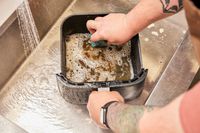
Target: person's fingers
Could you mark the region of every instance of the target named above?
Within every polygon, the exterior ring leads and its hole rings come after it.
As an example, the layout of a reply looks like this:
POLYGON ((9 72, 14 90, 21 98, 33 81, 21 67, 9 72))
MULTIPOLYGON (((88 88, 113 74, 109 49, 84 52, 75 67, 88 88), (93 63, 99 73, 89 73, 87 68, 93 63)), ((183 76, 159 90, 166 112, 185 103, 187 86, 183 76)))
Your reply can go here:
POLYGON ((90 103, 88 99, 87 107, 88 111, 90 108, 90 103))
POLYGON ((120 102, 124 103, 124 99, 121 95, 117 98, 121 101, 120 102))
POLYGON ((91 92, 91 94, 89 96, 87 106, 88 111, 90 108, 90 104, 93 97, 94 94, 95 96, 96 91, 95 91, 91 92))
POLYGON ((109 45, 113 45, 120 46, 121 44, 121 46, 127 43, 117 42, 116 42, 108 40, 107 43, 109 45))
POLYGON ((116 45, 112 43, 113 42, 107 41, 107 44, 110 45, 116 45))
POLYGON ((88 104, 92 98, 93 100, 93 96, 94 98, 97 93, 97 91, 92 91, 89 96, 88 100, 88 104))
POLYGON ((94 33, 97 29, 98 26, 98 22, 94 20, 88 20, 86 24, 88 30, 92 33, 94 33))
POLYGON ((90 40, 94 42, 101 40, 105 40, 104 39, 98 32, 94 32, 91 36, 90 40))
POLYGON ((119 92, 115 91, 112 92, 120 102, 124 102, 124 98, 121 96, 119 92))
POLYGON ((87 26, 87 28, 92 29, 90 28, 95 29, 97 28, 97 22, 94 20, 88 20, 86 24, 87 26))
POLYGON ((98 21, 102 20, 103 17, 97 17, 96 16, 95 21, 98 21))

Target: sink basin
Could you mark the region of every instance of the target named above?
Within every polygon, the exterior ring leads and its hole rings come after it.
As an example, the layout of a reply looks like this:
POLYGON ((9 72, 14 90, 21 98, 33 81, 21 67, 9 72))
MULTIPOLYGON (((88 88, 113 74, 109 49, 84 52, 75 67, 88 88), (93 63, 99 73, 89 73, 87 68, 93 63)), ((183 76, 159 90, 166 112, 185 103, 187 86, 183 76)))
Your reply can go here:
MULTIPOLYGON (((95 131, 98 132, 109 132, 100 129, 93 123, 89 117, 85 106, 74 105, 66 102, 60 95, 58 91, 56 79, 56 73, 60 73, 60 25, 63 20, 70 15, 91 12, 126 12, 133 7, 135 3, 131 1, 118 0, 120 1, 112 0, 109 1, 105 0, 100 1, 98 0, 83 0, 74 2, 74 5, 69 7, 65 11, 34 51, 27 59, 5 86, 0 90, 0 114, 25 130, 29 132, 35 132, 39 133, 50 132, 70 132, 91 133, 95 131)), ((197 70, 198 65, 194 58, 186 30, 186 29, 168 20, 164 20, 153 24, 140 33, 143 62, 143 67, 150 69, 144 86, 144 90, 139 98, 130 102, 130 104, 140 104, 163 105, 169 102, 175 97, 187 89, 189 86, 188 82, 192 79, 197 70), (175 91, 169 91, 169 93, 165 93, 165 99, 160 100, 162 103, 156 98, 164 98, 158 95, 163 93, 157 93, 164 87, 163 92, 167 89, 171 90, 166 83, 170 83, 170 85, 176 87, 175 91), (181 87, 179 82, 188 81, 184 84, 186 82, 182 82, 182 86, 186 89, 176 89, 181 87), (187 77, 185 76, 184 80, 180 80, 187 72, 187 77)))

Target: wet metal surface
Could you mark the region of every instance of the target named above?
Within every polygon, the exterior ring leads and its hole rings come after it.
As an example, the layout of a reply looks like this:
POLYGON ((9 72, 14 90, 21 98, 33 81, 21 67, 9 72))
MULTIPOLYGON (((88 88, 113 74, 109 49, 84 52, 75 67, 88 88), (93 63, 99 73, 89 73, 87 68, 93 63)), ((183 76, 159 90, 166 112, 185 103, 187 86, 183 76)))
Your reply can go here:
POLYGON ((25 131, 16 125, 6 119, 0 115, 0 125, 1 133, 26 133, 26 131, 25 131))
POLYGON ((16 11, 18 20, 18 24, 21 32, 21 37, 23 41, 24 52, 26 56, 27 57, 36 47, 39 43, 40 41, 38 31, 30 9, 28 0, 24 0, 22 4, 18 7, 16 11))
POLYGON ((173 99, 188 89, 191 83, 191 81, 194 77, 194 74, 197 72, 198 68, 198 64, 194 57, 193 50, 191 46, 190 37, 189 39, 188 33, 180 46, 177 49, 173 57, 170 61, 167 67, 160 78, 158 83, 157 83, 148 99, 145 104, 148 105, 158 105, 160 106, 165 105, 171 101, 173 99))
POLYGON ((1 0, 0 3, 0 29, 3 23, 4 24, 7 20, 13 13, 16 9, 22 2, 24 0, 15 0, 17 1, 9 0, 1 0))
POLYGON ((0 32, 0 91, 5 84, 11 77, 14 73, 19 67, 20 64, 25 60, 24 49, 22 45, 23 42, 22 41, 20 34, 20 30, 19 28, 17 19, 14 19, 4 32, 1 34, 0 32))
MULTIPOLYGON (((69 133, 93 133, 94 131, 98 133, 105 132, 110 132, 108 131, 104 131, 100 129, 93 123, 89 117, 85 106, 72 105, 64 101, 64 99, 59 95, 55 74, 60 72, 60 53, 59 49, 60 33, 60 24, 68 15, 74 14, 92 12, 110 12, 108 11, 127 12, 134 4, 134 2, 123 0, 115 1, 117 0, 83 0, 81 1, 74 1, 73 6, 68 8, 59 19, 47 35, 41 42, 34 52, 32 53, 21 67, 4 88, 0 91, 0 114, 13 122, 22 128, 29 132, 37 133, 52 132, 60 133, 64 132, 69 133)), ((176 25, 172 24, 165 20, 163 20, 148 27, 140 34, 143 57, 143 63, 144 67, 150 69, 147 77, 142 95, 137 99, 129 103, 133 104, 144 104, 151 92, 158 82, 160 77, 171 59, 184 38, 185 30, 176 25)), ((196 67, 194 59, 189 65, 193 68, 190 76, 195 73, 196 67)), ((174 75, 170 79, 172 80, 176 78, 176 73, 173 73, 168 76, 174 75)), ((186 62, 191 59, 186 58, 186 62)), ((176 64, 180 66, 185 64, 176 64)), ((181 71, 181 73, 186 73, 185 71, 181 71)), ((186 52, 188 47, 185 47, 186 52)), ((173 92, 174 96, 177 94, 173 92)), ((167 98, 168 94, 165 95, 167 98)))
POLYGON ((28 0, 29 2, 30 7, 35 23, 39 33, 40 38, 42 39, 49 30, 50 28, 60 16, 62 13, 66 8, 73 0, 50 0, 52 1, 46 0, 28 0))

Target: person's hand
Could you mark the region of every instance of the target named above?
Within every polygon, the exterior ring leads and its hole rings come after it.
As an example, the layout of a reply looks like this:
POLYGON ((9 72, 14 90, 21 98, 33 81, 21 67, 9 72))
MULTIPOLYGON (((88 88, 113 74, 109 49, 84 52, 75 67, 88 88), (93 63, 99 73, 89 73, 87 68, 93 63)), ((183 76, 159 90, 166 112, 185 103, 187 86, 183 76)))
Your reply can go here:
POLYGON ((92 32, 91 41, 95 42, 101 40, 107 40, 109 44, 121 44, 125 43, 129 41, 133 35, 131 31, 131 26, 127 21, 127 17, 125 14, 119 13, 112 13, 104 17, 98 17, 94 20, 88 20, 86 25, 91 34, 92 32))
POLYGON ((100 111, 101 107, 105 105, 107 103, 111 101, 115 101, 124 102, 124 100, 120 94, 118 92, 114 91, 110 92, 104 91, 98 91, 100 92, 95 91, 90 94, 87 106, 87 108, 89 112, 90 116, 92 119, 99 127, 104 128, 106 127, 104 125, 100 123, 100 111))

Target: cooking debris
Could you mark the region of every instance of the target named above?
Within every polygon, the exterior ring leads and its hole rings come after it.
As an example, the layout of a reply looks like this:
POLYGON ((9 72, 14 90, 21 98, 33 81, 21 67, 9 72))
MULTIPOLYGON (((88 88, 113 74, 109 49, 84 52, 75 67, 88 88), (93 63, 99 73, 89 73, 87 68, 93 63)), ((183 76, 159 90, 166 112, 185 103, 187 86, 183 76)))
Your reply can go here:
POLYGON ((82 109, 77 109, 77 113, 79 113, 79 114, 83 112, 82 109))
POLYGON ((103 47, 97 47, 95 43, 95 47, 93 47, 91 42, 90 41, 90 34, 86 33, 78 33, 68 36, 68 39, 66 39, 66 66, 67 70, 66 73, 67 79, 68 79, 74 82, 97 82, 112 81, 116 81, 129 80, 133 78, 132 66, 130 56, 130 52, 131 48, 130 42, 122 46, 117 46, 107 45, 103 47))
POLYGON ((159 31, 161 34, 165 31, 164 30, 163 28, 160 28, 159 31))
POLYGON ((149 41, 149 38, 147 38, 143 39, 147 42, 149 41))
POLYGON ((151 34, 155 36, 159 36, 159 33, 155 31, 152 31, 151 34))
POLYGON ((150 28, 149 29, 156 26, 155 25, 153 22, 152 24, 151 24, 146 28, 150 28))

